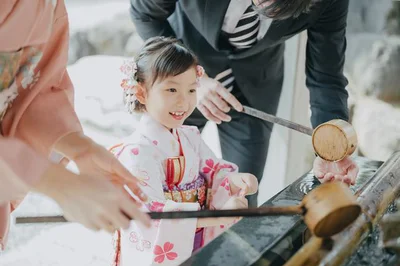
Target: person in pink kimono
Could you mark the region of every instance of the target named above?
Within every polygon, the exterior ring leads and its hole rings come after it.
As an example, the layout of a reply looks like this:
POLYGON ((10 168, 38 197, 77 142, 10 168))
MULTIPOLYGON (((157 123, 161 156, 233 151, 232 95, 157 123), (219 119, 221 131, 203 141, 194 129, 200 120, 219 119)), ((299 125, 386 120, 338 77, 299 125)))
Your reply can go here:
MULTIPOLYGON (((120 161, 131 173, 139 178, 139 184, 149 199, 142 205, 146 211, 193 211, 203 209, 224 209, 247 208, 247 200, 244 196, 254 194, 258 188, 257 178, 251 174, 239 173, 235 164, 217 158, 202 139, 199 130, 192 126, 183 126, 184 120, 194 111, 196 104, 196 89, 203 73, 202 68, 197 65, 197 60, 193 53, 172 38, 157 37, 147 40, 136 61, 128 61, 120 69, 129 77, 120 84, 124 89, 126 107, 129 112, 141 112, 142 116, 134 133, 121 144, 114 146, 112 151, 120 161)), ((151 228, 146 228, 132 220, 129 229, 120 230, 116 232, 114 265, 178 265, 190 256, 192 252, 203 246, 235 222, 238 218, 210 218, 208 219, 191 219, 171 220, 165 219, 154 221, 151 228)))
POLYGON ((121 193, 122 186, 114 186, 110 180, 120 184, 128 184, 133 192, 140 196, 141 192, 133 176, 105 149, 83 134, 82 128, 73 107, 73 86, 66 70, 69 38, 68 27, 68 17, 63 0, 7 0, 0 3, 0 223, 0 251, 5 248, 10 222, 10 214, 29 191, 40 192, 54 199, 62 208, 66 217, 70 220, 75 221, 95 230, 102 229, 112 232, 117 228, 129 226, 129 216, 150 225, 149 217, 140 211, 130 197, 121 193), (74 161, 81 172, 79 176, 67 170, 60 164, 48 161, 49 157, 56 157, 74 161))

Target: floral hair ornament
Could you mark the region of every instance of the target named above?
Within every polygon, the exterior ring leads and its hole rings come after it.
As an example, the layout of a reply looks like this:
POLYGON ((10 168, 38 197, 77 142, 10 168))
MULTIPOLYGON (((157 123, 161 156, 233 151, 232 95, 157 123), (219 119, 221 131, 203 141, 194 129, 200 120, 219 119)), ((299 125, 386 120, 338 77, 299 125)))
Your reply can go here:
POLYGON ((196 72, 197 78, 198 80, 204 76, 205 72, 204 68, 202 66, 198 65, 196 67, 196 72))
POLYGON ((129 112, 131 113, 134 111, 135 107, 137 89, 137 85, 138 83, 136 79, 137 67, 137 65, 133 58, 129 60, 125 60, 123 64, 120 68, 120 70, 127 78, 123 79, 120 85, 124 90, 125 101, 125 105, 129 112))

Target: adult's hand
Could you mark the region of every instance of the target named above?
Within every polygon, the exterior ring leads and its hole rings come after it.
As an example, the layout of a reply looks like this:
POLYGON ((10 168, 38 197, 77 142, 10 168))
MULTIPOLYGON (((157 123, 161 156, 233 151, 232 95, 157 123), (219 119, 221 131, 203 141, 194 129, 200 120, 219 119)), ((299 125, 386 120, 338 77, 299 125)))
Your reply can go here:
POLYGON ((332 162, 326 161, 320 158, 321 157, 316 157, 314 161, 313 168, 314 175, 321 181, 321 183, 327 182, 335 180, 344 182, 350 185, 354 185, 356 180, 359 169, 355 162, 349 157, 347 157, 340 161, 336 162, 332 162))
POLYGON ((60 165, 51 164, 42 176, 40 180, 33 188, 34 191, 44 194, 54 199, 61 207, 64 215, 67 220, 80 223, 86 227, 93 230, 105 230, 112 233, 119 228, 128 228, 131 218, 135 219, 147 226, 150 226, 150 219, 147 215, 140 211, 134 200, 124 192, 122 188, 114 185, 110 181, 105 178, 100 178, 82 174, 77 175, 69 171, 60 165))
POLYGON ((230 111, 230 105, 236 110, 240 112, 244 109, 243 108, 240 102, 227 89, 223 87, 221 83, 214 79, 205 76, 200 79, 199 84, 197 91, 198 100, 197 107, 202 114, 209 120, 219 124, 223 121, 228 123, 231 119, 230 115, 225 114, 230 111))
POLYGON ((146 196, 139 187, 137 182, 137 178, 132 175, 115 157, 114 155, 103 147, 93 141, 93 140, 81 133, 71 133, 61 139, 55 146, 56 150, 67 156, 70 160, 74 161, 78 168, 80 173, 99 178, 104 178, 111 181, 115 184, 119 186, 127 185, 130 190, 143 201, 147 200, 146 196))

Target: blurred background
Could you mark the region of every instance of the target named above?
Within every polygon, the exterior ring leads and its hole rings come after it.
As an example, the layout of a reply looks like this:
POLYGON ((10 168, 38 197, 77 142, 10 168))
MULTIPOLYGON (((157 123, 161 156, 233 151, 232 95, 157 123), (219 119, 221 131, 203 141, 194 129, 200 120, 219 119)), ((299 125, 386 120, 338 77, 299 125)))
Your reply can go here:
MULTIPOLYGON (((124 110, 122 103, 122 92, 119 85, 122 78, 119 68, 124 58, 136 55, 142 43, 129 17, 129 0, 65 0, 69 14, 70 28, 69 73, 76 89, 76 108, 86 133, 104 146, 111 146, 134 131, 138 117, 128 115, 124 110)), ((375 1, 371 0, 351 0, 348 17, 347 46, 345 73, 349 81, 351 121, 357 131, 359 144, 357 154, 371 159, 384 161, 395 151, 400 149, 400 2, 388 0, 375 1)), ((55 224, 51 225, 12 225, 8 249, 0 255, 0 265, 14 266, 81 265, 109 265, 112 252, 112 240, 110 235, 101 232, 95 233, 75 224, 55 224)), ((312 150, 310 138, 275 125, 270 144, 269 153, 263 179, 260 188, 259 202, 261 204, 306 172, 311 169, 314 156, 312 150)), ((308 91, 305 86, 304 66, 306 38, 306 32, 287 40, 285 55, 285 78, 278 116, 309 126, 308 91)), ((58 206, 47 198, 31 193, 12 216, 33 215, 51 215, 60 213, 58 206)), ((218 137, 215 124, 209 123, 203 133, 203 137, 217 155, 221 156, 218 137)))

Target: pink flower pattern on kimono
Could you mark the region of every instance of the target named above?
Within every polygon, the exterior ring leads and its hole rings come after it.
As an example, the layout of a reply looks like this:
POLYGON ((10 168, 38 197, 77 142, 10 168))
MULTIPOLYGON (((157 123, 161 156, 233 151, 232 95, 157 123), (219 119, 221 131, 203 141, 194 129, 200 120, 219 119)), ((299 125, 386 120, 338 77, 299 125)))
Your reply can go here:
POLYGON ((222 187, 226 189, 224 190, 227 190, 230 194, 231 189, 230 191, 229 178, 227 177, 226 176, 220 185, 222 187))
POLYGON ((234 166, 231 164, 220 164, 218 168, 217 169, 217 170, 226 169, 230 171, 231 172, 235 171, 236 170, 234 166))
POLYGON ((131 150, 132 154, 137 155, 139 154, 139 149, 138 148, 134 148, 132 149, 131 150))
POLYGON ((219 163, 215 164, 214 163, 213 159, 210 158, 205 161, 206 166, 202 167, 204 168, 202 169, 205 174, 210 174, 211 179, 214 177, 215 173, 222 169, 227 169, 230 171, 234 171, 235 169, 233 165, 229 164, 222 164, 220 165, 219 163))
POLYGON ((151 211, 160 212, 162 212, 165 205, 165 204, 160 202, 154 201, 153 201, 148 205, 148 209, 151 211))
POLYGON ((165 257, 169 260, 175 260, 178 256, 179 255, 175 252, 172 252, 172 250, 174 246, 174 244, 170 242, 165 242, 163 246, 163 247, 156 245, 154 249, 154 253, 156 256, 154 259, 155 262, 160 263, 160 264, 164 262, 165 258, 165 257))
MULTIPOLYGON (((147 208, 151 211, 158 212, 162 212, 165 205, 165 204, 160 202, 154 201, 153 201, 149 204, 147 204, 147 208)), ((158 228, 160 224, 161 220, 153 220, 153 225, 158 228)))
POLYGON ((202 169, 205 174, 210 174, 210 176, 212 179, 214 175, 217 168, 218 168, 219 164, 220 163, 218 163, 214 165, 214 161, 211 159, 207 159, 205 162, 206 166, 202 167, 204 168, 202 169))
POLYGON ((136 249, 139 251, 143 252, 145 248, 146 249, 150 249, 151 248, 151 244, 150 241, 146 240, 143 240, 139 234, 133 231, 130 233, 130 237, 129 239, 131 242, 136 244, 136 249))

